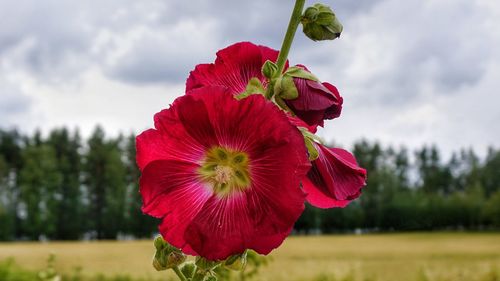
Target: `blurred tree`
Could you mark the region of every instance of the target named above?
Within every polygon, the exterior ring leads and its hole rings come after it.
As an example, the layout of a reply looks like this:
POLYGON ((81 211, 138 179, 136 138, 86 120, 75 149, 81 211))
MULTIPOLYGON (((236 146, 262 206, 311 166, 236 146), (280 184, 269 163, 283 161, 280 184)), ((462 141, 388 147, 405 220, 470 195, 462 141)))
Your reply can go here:
POLYGON ((21 135, 15 130, 6 131, 0 130, 0 156, 2 162, 0 169, 0 203, 4 217, 0 221, 0 226, 2 234, 0 234, 0 239, 5 240, 10 240, 21 235, 20 220, 17 212, 19 203, 19 193, 17 181, 18 170, 22 167, 22 156, 21 135))
POLYGON ((122 153, 119 146, 121 138, 113 140, 106 140, 104 132, 101 127, 96 127, 88 142, 88 151, 85 156, 84 175, 84 181, 87 191, 89 217, 93 219, 89 221, 88 230, 95 231, 96 239, 115 239, 120 232, 124 232, 125 226, 125 209, 126 183, 126 169, 121 157, 122 153))
POLYGON ((57 161, 54 150, 50 146, 37 142, 27 144, 22 153, 24 165, 20 171, 18 180, 20 195, 19 193, 20 205, 19 211, 21 219, 22 234, 34 240, 42 238, 42 236, 49 237, 54 237, 56 232, 56 224, 59 198, 56 192, 61 183, 62 176, 61 172, 57 170, 57 161))
POLYGON ((481 172, 481 182, 484 188, 485 194, 487 197, 499 190, 500 190, 500 184, 499 186, 500 178, 500 150, 496 150, 492 148, 489 148, 485 163, 481 172))
POLYGON ((55 153, 57 170, 61 173, 62 178, 55 191, 58 201, 57 212, 56 231, 55 238, 62 240, 71 240, 78 239, 83 229, 82 222, 85 221, 83 211, 82 193, 80 187, 81 157, 79 151, 81 146, 79 133, 76 130, 72 137, 66 128, 51 130, 47 143, 51 146, 55 153))

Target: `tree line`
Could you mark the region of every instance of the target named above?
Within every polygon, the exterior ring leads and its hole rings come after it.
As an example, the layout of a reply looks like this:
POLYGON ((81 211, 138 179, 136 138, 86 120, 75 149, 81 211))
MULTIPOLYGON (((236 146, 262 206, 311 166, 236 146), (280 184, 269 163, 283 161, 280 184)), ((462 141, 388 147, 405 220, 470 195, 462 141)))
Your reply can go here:
MULTIPOLYGON (((112 239, 127 237, 149 237, 156 232, 158 220, 142 214, 140 210, 141 200, 138 190, 138 180, 140 173, 135 163, 135 134, 108 137, 102 128, 96 127, 88 139, 83 140, 77 131, 64 128, 54 129, 45 137, 38 131, 30 135, 22 134, 15 130, 0 130, 0 240, 37 240, 112 239)), ((457 151, 448 160, 443 160, 437 146, 425 146, 411 153, 404 147, 384 147, 376 142, 362 140, 355 143, 353 151, 361 166, 368 170, 368 181, 361 197, 344 209, 320 210, 309 206, 296 224, 295 231, 299 233, 312 233, 349 232, 355 230, 378 231, 460 229, 500 229, 500 150, 490 148, 485 159, 480 159, 472 149, 457 151)))

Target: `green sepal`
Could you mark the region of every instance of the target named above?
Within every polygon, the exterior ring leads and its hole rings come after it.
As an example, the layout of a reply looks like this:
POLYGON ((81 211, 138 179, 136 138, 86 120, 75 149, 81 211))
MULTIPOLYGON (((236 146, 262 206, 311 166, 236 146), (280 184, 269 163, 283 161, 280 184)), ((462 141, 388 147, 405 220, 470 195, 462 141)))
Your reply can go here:
POLYGON ((195 263, 198 268, 204 271, 210 271, 222 263, 219 261, 214 261, 208 260, 202 257, 197 256, 195 263))
POLYGON ((292 100, 298 98, 299 94, 292 77, 288 75, 283 75, 281 78, 277 79, 275 86, 275 94, 276 94, 283 99, 288 100, 292 100))
POLYGON ((293 67, 288 68, 285 74, 290 76, 292 77, 305 79, 314 81, 318 82, 319 80, 317 77, 310 72, 307 71, 299 67, 295 66, 293 67))
POLYGON ((187 262, 183 264, 180 269, 184 276, 188 278, 188 279, 192 278, 196 270, 196 265, 193 263, 195 262, 187 262))
POLYGON ((323 144, 323 140, 319 137, 312 133, 306 128, 302 127, 298 127, 298 128, 301 132, 304 138, 305 145, 307 149, 308 153, 308 157, 310 161, 314 161, 315 160, 319 157, 319 153, 314 144, 316 141, 323 144))
POLYGON ((261 71, 264 77, 268 78, 270 80, 275 77, 279 75, 278 72, 278 66, 273 62, 269 60, 266 60, 266 61, 263 66, 262 65, 261 71))
POLYGON ((225 260, 224 265, 226 268, 237 271, 242 271, 246 267, 247 259, 247 250, 243 253, 238 255, 235 255, 231 256, 225 260))
POLYGON ((319 157, 319 153, 315 146, 314 145, 312 139, 311 139, 308 137, 304 136, 304 140, 308 153, 308 157, 309 161, 313 161, 317 159, 319 157))
POLYGON ((294 116, 296 116, 295 115, 292 110, 292 109, 288 107, 282 98, 278 96, 273 96, 272 100, 278 107, 287 112, 288 112, 294 116))
POLYGON ((239 94, 234 97, 239 100, 240 100, 249 96, 253 94, 260 94, 265 95, 266 90, 264 88, 259 79, 255 77, 252 77, 248 83, 244 92, 239 94))

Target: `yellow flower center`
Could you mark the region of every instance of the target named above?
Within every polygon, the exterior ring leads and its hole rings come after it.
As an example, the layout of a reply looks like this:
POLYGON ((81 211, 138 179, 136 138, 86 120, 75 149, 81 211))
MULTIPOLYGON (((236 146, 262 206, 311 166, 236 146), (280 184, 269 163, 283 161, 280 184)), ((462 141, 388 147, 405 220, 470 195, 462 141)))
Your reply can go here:
POLYGON ((239 192, 243 191, 250 186, 249 165, 249 159, 246 153, 225 148, 219 147, 214 147, 207 152, 205 158, 202 162, 202 164, 198 171, 201 178, 212 186, 213 192, 222 197, 229 195, 235 192, 239 192))

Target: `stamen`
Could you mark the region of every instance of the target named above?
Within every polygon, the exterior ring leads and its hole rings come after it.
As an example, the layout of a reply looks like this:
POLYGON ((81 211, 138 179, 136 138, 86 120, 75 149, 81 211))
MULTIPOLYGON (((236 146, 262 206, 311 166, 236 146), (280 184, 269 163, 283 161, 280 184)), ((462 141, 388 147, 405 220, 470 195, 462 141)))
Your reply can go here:
POLYGON ((224 184, 226 184, 230 182, 234 174, 234 172, 232 168, 227 166, 219 165, 215 167, 215 174, 214 178, 216 182, 224 184))

